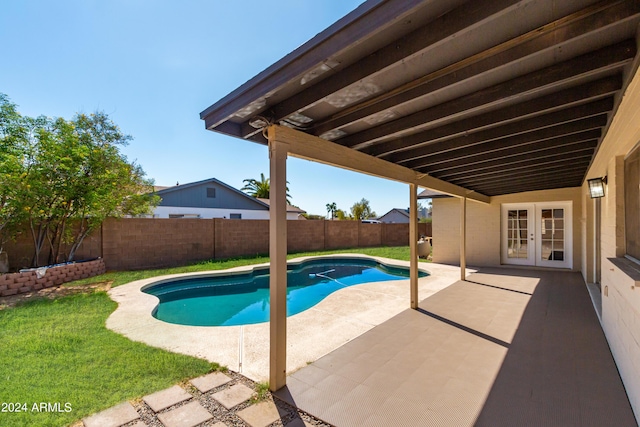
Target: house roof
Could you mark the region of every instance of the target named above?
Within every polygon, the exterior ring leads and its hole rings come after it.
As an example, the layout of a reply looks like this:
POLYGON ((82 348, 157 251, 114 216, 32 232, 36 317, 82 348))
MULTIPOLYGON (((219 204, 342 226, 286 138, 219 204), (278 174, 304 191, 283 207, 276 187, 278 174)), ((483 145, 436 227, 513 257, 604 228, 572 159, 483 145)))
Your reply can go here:
POLYGON ((394 208, 392 209, 383 215, 378 218, 379 219, 381 219, 390 214, 395 213, 401 214, 401 215, 407 217, 405 218, 410 218, 409 212, 406 209, 394 208))
MULTIPOLYGON (((211 178, 205 180, 184 184, 169 187, 163 186, 154 186, 154 190, 157 195, 161 196, 168 193, 184 190, 184 189, 209 183, 213 183, 226 188, 246 198, 269 209, 270 203, 269 199, 263 198, 255 198, 215 178, 211 178)), ((306 211, 298 207, 287 204, 287 212, 307 213, 306 211)))
POLYGON ((255 203, 267 208, 270 206, 261 199, 255 198, 215 178, 211 178, 204 180, 178 185, 170 187, 153 187, 156 188, 163 188, 160 190, 155 191, 156 194, 162 197, 162 195, 173 192, 184 190, 184 189, 209 183, 214 183, 248 199, 255 203))
POLYGON ((349 148, 486 196, 545 189, 580 186, 618 106, 623 92, 638 68, 637 31, 640 20, 640 3, 636 0, 579 0, 568 2, 549 0, 369 0, 321 33, 201 113, 207 129, 260 143, 267 143, 261 129, 268 124, 281 124, 349 148))
MULTIPOLYGON (((300 214, 305 213, 306 213, 306 211, 298 207, 287 204, 287 212, 295 212, 300 214)), ((265 198, 259 198, 257 199, 268 205, 270 204, 270 200, 265 198)))
POLYGON ((418 200, 419 199, 427 199, 442 198, 451 197, 447 195, 433 190, 427 189, 425 189, 417 195, 418 200))

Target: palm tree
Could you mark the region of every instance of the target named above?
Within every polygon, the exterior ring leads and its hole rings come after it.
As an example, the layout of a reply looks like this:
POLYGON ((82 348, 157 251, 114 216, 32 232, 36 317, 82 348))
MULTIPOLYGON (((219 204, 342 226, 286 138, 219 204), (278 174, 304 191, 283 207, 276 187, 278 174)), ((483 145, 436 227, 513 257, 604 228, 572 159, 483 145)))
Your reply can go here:
POLYGON ((267 177, 266 180, 263 173, 260 174, 260 181, 253 179, 243 179, 244 187, 240 190, 244 191, 251 196, 257 198, 269 198, 270 186, 270 181, 267 177))
MULTIPOLYGON (((265 177, 262 172, 260 175, 260 180, 252 179, 243 179, 244 186, 241 190, 245 192, 251 196, 257 198, 270 198, 270 179, 265 177)), ((288 204, 290 204, 290 196, 288 186, 286 189, 286 199, 288 204)))
POLYGON ((332 221, 335 217, 335 215, 337 210, 337 206, 335 202, 330 203, 326 204, 327 211, 330 216, 330 217, 332 221))

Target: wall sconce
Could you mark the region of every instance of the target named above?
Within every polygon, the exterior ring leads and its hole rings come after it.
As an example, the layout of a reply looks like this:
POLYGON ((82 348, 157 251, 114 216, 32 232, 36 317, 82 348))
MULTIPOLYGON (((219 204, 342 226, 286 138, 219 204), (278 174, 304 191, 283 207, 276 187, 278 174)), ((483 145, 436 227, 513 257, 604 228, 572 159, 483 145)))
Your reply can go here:
POLYGON ((605 185, 607 182, 607 177, 588 179, 587 181, 589 189, 590 197, 593 198, 600 198, 605 196, 605 185))

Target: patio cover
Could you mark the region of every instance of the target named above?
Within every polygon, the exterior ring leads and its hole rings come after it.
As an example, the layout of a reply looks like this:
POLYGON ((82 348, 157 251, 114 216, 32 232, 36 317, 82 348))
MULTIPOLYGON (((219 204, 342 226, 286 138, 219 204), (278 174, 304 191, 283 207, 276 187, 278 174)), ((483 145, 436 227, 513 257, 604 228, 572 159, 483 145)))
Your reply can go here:
MULTIPOLYGON (((416 212, 418 186, 461 198, 460 278, 465 279, 466 199, 489 203, 492 196, 529 191, 580 186, 616 112, 626 88, 638 69, 637 47, 640 0, 468 0, 369 0, 321 33, 200 113, 208 130, 269 145, 271 180, 270 260, 271 266, 270 387, 273 391, 286 384, 286 159, 289 154, 410 184, 410 210, 416 212)), ((416 238, 411 238, 411 308, 418 309, 416 238)), ((410 221, 410 236, 417 237, 415 220, 410 221)))
MULTIPOLYGON (((640 18, 640 2, 633 0, 579 1, 543 0, 430 0, 370 0, 282 59, 201 113, 207 129, 265 144, 262 128, 270 123, 285 126, 384 161, 486 196, 581 185, 588 167, 610 123, 624 89, 637 67, 637 31, 640 18)), ((423 185, 450 194, 451 188, 423 185)))

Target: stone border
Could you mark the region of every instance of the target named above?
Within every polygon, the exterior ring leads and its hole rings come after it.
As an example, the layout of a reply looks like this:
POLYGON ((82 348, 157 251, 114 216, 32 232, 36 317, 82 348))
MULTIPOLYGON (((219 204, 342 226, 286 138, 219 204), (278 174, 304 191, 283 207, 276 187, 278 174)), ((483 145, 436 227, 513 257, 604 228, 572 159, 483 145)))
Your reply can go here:
POLYGON ((39 278, 36 270, 32 270, 24 272, 0 275, 0 297, 22 294, 60 285, 67 282, 95 276, 105 272, 105 265, 103 259, 99 258, 91 261, 72 263, 43 269, 44 275, 39 278))

